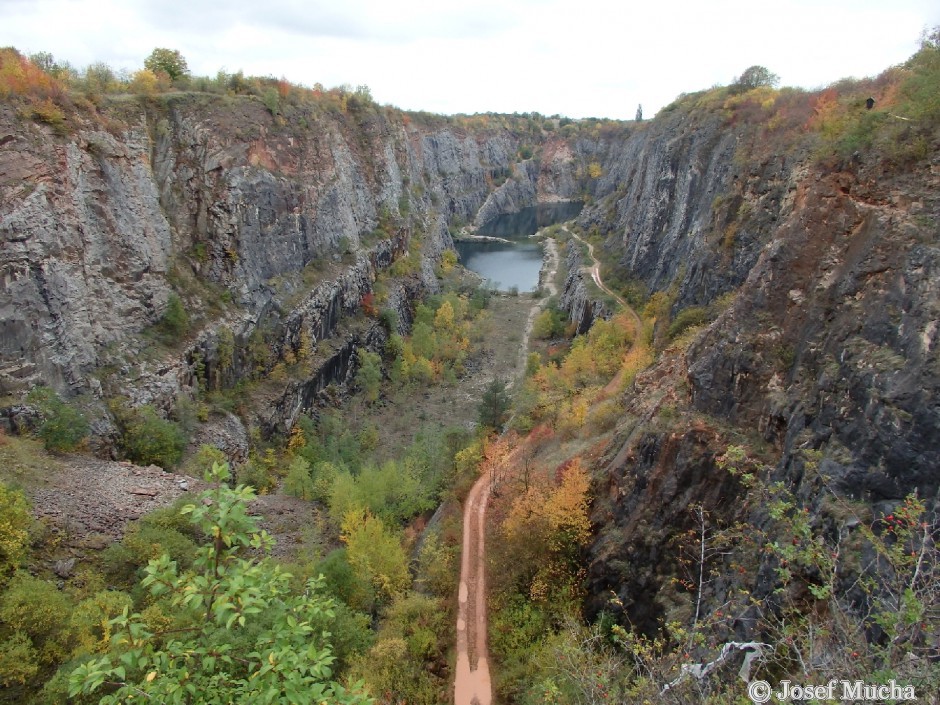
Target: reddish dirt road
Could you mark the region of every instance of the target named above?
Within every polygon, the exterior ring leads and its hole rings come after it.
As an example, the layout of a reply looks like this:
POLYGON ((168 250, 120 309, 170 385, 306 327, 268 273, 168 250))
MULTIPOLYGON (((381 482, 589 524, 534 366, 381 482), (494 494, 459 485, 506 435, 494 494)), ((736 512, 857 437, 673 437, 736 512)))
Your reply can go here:
MULTIPOLYGON (((485 574, 485 514, 492 486, 492 471, 485 471, 476 482, 468 495, 464 509, 463 535, 457 628, 457 659, 454 692, 454 705, 492 705, 492 690, 488 661, 485 574)), ((554 281, 558 264, 558 254, 555 240, 547 239, 545 255, 547 272, 544 282, 549 294, 533 304, 528 316, 515 377, 520 378, 524 372, 528 347, 528 341, 536 315, 544 308, 549 296, 558 293, 554 281)))
POLYGON ((488 665, 486 640, 487 632, 485 580, 484 561, 485 515, 491 489, 492 475, 488 470, 476 482, 469 493, 464 510, 463 538, 457 631, 457 659, 455 685, 455 705, 492 705, 492 690, 488 665))

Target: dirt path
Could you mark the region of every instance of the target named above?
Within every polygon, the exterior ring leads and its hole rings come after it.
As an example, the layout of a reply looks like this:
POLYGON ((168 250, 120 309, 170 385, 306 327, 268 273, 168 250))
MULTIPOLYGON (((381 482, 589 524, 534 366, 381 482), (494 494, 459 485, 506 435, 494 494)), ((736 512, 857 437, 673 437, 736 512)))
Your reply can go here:
MULTIPOLYGON (((464 507, 463 534, 457 627, 457 659, 454 692, 455 705, 492 705, 492 687, 488 664, 485 574, 485 516, 492 485, 492 472, 488 470, 482 474, 471 489, 464 507)), ((546 271, 544 284, 548 293, 533 304, 528 315, 518 361, 515 378, 521 379, 525 368, 529 339, 535 318, 557 291, 554 281, 558 265, 558 249, 554 238, 546 241, 546 271)))
MULTIPOLYGON (((586 246, 593 263, 589 266, 585 266, 585 270, 589 271, 592 278, 597 287, 615 299, 632 320, 633 328, 634 342, 626 356, 636 355, 641 352, 643 327, 641 319, 634 309, 622 298, 604 284, 600 274, 600 263, 594 254, 594 246, 569 230, 566 226, 562 226, 563 230, 586 246)), ((602 391, 600 396, 607 397, 619 391, 628 367, 625 363, 602 391)), ((626 364, 627 357, 623 360, 626 364)))
POLYGON ((633 319, 638 331, 641 329, 641 322, 639 317, 629 304, 625 300, 610 289, 603 282, 600 273, 600 263, 594 254, 594 246, 581 238, 580 236, 572 232, 567 227, 561 226, 564 231, 582 243, 587 246, 592 263, 588 269, 595 284, 603 291, 612 297, 627 311, 628 311, 633 319))
POLYGON ((492 701, 492 690, 488 664, 486 640, 487 627, 484 558, 485 514, 491 488, 492 477, 489 471, 480 477, 471 490, 465 503, 457 628, 457 659, 455 683, 455 705, 490 705, 492 701))

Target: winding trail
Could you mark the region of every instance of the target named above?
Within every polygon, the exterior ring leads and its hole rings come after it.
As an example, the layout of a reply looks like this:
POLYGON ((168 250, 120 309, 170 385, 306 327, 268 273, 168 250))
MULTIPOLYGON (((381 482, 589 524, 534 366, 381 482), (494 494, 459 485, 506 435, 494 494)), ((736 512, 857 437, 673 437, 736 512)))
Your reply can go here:
POLYGON ((570 231, 566 226, 562 226, 563 230, 588 248, 588 252, 593 262, 590 266, 585 265, 584 269, 589 272, 597 287, 615 299, 630 317, 633 327, 634 342, 624 359, 624 363, 619 371, 602 390, 601 395, 607 397, 614 394, 621 389, 628 367, 627 361, 630 356, 642 355, 646 347, 641 340, 643 325, 639 316, 633 308, 620 296, 610 289, 603 283, 600 273, 600 263, 594 254, 594 246, 583 239, 578 235, 570 231))
POLYGON ((624 309, 630 313, 632 319, 638 331, 642 325, 639 317, 630 305, 620 296, 606 286, 603 282, 600 273, 600 263, 594 254, 594 246, 583 239, 578 235, 570 231, 566 226, 562 226, 562 229, 571 236, 586 246, 592 261, 592 265, 585 267, 589 272, 595 284, 603 291, 615 299, 624 309))
MULTIPOLYGON (((457 658, 454 691, 454 705, 492 705, 492 686, 488 664, 485 571, 485 517, 493 480, 493 469, 488 469, 480 476, 471 489, 464 505, 462 554, 458 601, 457 638, 457 658)), ((554 239, 548 238, 545 254, 547 268, 545 286, 549 293, 533 303, 528 316, 515 377, 520 379, 525 369, 529 338, 537 315, 545 306, 549 298, 558 292, 554 282, 558 264, 558 249, 554 239)))
MULTIPOLYGON (((486 470, 473 485, 466 500, 463 517, 463 538, 458 603, 457 636, 457 657, 454 696, 455 705, 492 705, 492 687, 488 661, 487 640, 487 615, 485 569, 485 522, 487 506, 493 486, 493 473, 499 471, 499 466, 486 470)), ((528 350, 528 343, 536 317, 545 307, 549 298, 558 293, 554 280, 558 269, 559 257, 557 243, 552 237, 546 240, 545 258, 547 271, 544 286, 548 293, 532 304, 527 320, 515 376, 519 380, 524 372, 528 350)), ((628 303, 604 284, 600 274, 600 263, 594 255, 594 247, 563 225, 562 229, 572 237, 586 245, 593 263, 586 267, 597 287, 616 300, 629 315, 635 328, 631 354, 641 346, 640 339, 642 328, 641 319, 628 303)), ((607 394, 614 393, 627 369, 626 363, 603 391, 607 394)), ((503 464, 511 462, 516 450, 502 460, 503 464)))

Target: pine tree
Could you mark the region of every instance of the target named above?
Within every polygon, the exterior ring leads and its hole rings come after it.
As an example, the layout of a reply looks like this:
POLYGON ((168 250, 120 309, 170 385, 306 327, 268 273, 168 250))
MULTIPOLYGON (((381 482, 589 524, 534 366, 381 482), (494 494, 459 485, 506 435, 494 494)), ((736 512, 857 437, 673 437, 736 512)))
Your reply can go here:
POLYGON ((510 405, 510 399, 505 382, 499 379, 494 379, 488 386, 483 395, 479 410, 479 421, 482 426, 496 430, 500 430, 507 419, 510 405))

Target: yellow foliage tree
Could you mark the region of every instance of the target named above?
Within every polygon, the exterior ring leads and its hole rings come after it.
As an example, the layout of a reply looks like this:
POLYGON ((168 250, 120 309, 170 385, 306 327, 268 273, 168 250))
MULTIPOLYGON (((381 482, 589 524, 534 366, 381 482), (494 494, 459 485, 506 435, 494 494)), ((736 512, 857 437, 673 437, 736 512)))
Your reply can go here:
POLYGON ((388 602, 405 591, 410 583, 407 557, 397 536, 386 528, 382 521, 366 510, 354 509, 347 512, 342 522, 341 531, 341 539, 346 543, 348 561, 359 578, 370 583, 375 587, 377 594, 383 601, 388 602))
POLYGON ((297 452, 306 446, 306 440, 304 432, 300 425, 294 425, 291 429, 287 446, 289 452, 293 454, 297 452))
POLYGON ((154 95, 158 90, 160 82, 156 74, 148 69, 144 69, 134 73, 131 83, 128 87, 129 91, 133 93, 147 96, 154 95))
POLYGON ((454 327, 455 318, 454 317, 454 309, 450 301, 445 300, 438 309, 435 315, 434 324, 435 331, 446 332, 451 331, 454 327))
POLYGON ((28 527, 31 521, 28 501, 21 492, 7 488, 4 484, 0 482, 0 580, 10 568, 16 568, 25 556, 29 540, 28 527))
POLYGON ((579 458, 574 458, 563 471, 560 484, 553 489, 533 484, 515 500, 502 526, 504 532, 509 539, 526 536, 529 541, 541 542, 555 552, 582 546, 590 536, 590 522, 588 516, 588 500, 589 478, 579 458))
POLYGON ((446 274, 453 270, 454 267, 457 263, 457 254, 452 250, 445 250, 441 259, 441 269, 444 274, 446 274))
POLYGON ((588 515, 588 493, 590 481, 587 471, 583 468, 580 458, 575 458, 563 471, 561 483, 549 497, 544 510, 554 534, 554 539, 557 543, 557 549, 568 545, 580 547, 585 544, 590 535, 590 523, 588 515))
POLYGON ((300 362, 305 363, 309 361, 313 354, 313 342, 311 334, 308 330, 303 330, 300 335, 300 342, 297 357, 300 362))

